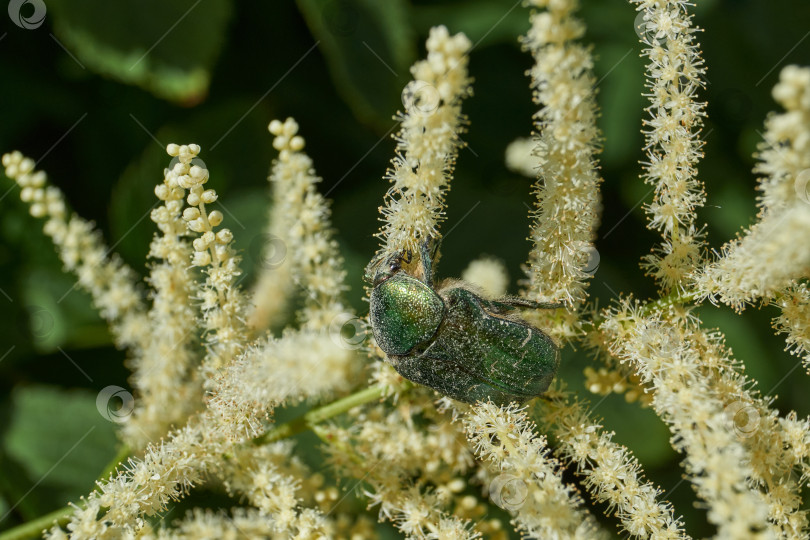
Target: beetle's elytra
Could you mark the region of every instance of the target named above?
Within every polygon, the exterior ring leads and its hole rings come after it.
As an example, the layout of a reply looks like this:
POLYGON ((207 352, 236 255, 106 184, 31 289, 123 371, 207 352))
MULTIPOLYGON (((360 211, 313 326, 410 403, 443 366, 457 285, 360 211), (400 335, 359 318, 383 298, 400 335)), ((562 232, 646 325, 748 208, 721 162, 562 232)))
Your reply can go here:
POLYGON ((370 300, 370 321, 377 344, 385 352, 390 363, 405 378, 432 388, 455 399, 469 403, 490 399, 499 405, 513 401, 522 402, 543 393, 552 381, 559 363, 559 350, 548 335, 515 316, 515 311, 520 308, 551 308, 560 306, 541 304, 514 297, 486 300, 471 290, 463 281, 453 281, 437 290, 433 285, 434 260, 438 244, 429 240, 422 245, 420 262, 423 279, 419 279, 402 269, 402 262, 410 262, 410 253, 398 254, 383 262, 376 270, 370 300))

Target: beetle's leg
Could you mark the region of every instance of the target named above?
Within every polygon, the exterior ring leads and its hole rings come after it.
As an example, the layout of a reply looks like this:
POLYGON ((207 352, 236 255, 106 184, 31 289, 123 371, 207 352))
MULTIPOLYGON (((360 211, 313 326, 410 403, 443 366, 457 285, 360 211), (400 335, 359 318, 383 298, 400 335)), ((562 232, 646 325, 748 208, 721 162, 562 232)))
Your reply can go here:
POLYGON ((441 240, 431 236, 428 236, 422 244, 420 250, 420 258, 425 282, 429 287, 433 288, 433 279, 435 271, 435 264, 437 261, 437 255, 441 240))
POLYGON ((508 296, 499 298, 497 301, 503 303, 520 308, 545 309, 556 309, 566 307, 565 302, 538 302, 519 297, 508 296))
POLYGON ((566 304, 562 303, 541 303, 518 297, 508 296, 492 300, 486 301, 492 308, 501 312, 509 312, 518 309, 556 309, 566 307, 566 304))
POLYGON ((552 405, 562 406, 564 403, 558 396, 552 397, 544 393, 534 397, 533 399, 539 399, 544 401, 552 405))

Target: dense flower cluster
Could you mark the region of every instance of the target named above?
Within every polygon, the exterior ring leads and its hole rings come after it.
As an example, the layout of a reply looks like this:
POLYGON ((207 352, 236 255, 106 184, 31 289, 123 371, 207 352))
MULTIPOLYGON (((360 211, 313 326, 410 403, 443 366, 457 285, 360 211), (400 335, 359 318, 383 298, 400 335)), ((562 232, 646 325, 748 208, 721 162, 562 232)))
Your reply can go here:
POLYGON ((400 114, 401 130, 396 136, 397 144, 396 155, 386 176, 392 182, 382 211, 384 224, 379 234, 385 242, 375 260, 389 256, 398 251, 408 249, 415 252, 426 238, 439 236, 438 227, 443 218, 444 201, 461 141, 460 136, 466 121, 461 112, 461 100, 471 93, 470 81, 467 71, 471 42, 462 33, 451 37, 444 26, 432 29, 426 44, 428 55, 426 59, 415 64, 411 70, 414 78, 403 91, 404 112, 400 114))
MULTIPOLYGON (((619 444, 588 405, 559 382, 533 404, 458 403, 401 379, 369 336, 366 321, 347 308, 344 265, 330 223, 330 211, 297 123, 291 118, 269 124, 277 156, 270 175, 272 206, 257 282, 251 292, 239 286, 240 260, 199 156, 199 145, 168 145, 171 162, 155 192, 159 202, 150 216, 158 229, 151 244, 147 295, 129 267, 109 251, 92 225, 70 212, 61 192, 18 151, 3 156, 2 163, 34 217, 41 218, 67 270, 72 271, 110 325, 116 344, 127 351, 136 406, 120 433, 132 453, 83 500, 42 525, 48 538, 374 538, 373 518, 390 521, 407 538, 508 538, 505 519, 492 516, 495 506, 505 511, 515 530, 530 538, 600 538, 610 533, 593 510, 613 516, 624 536, 643 539, 688 539, 683 520, 628 447, 619 444), (195 509, 172 525, 153 519, 199 485, 215 484, 234 499, 230 512, 195 509), (290 437, 308 429, 320 439, 333 473, 363 497, 360 504, 302 461, 290 437), (308 411, 288 422, 276 423, 275 408, 307 402, 308 411)), ((694 487, 720 539, 799 538, 809 535, 803 491, 810 481, 810 420, 777 410, 726 347, 721 332, 704 328, 692 305, 709 299, 741 309, 758 300, 782 309, 773 324, 792 350, 810 360, 810 291, 805 283, 810 265, 805 239, 810 227, 810 68, 785 67, 772 95, 785 111, 769 115, 756 171, 760 176, 760 220, 712 258, 704 253, 696 212, 705 197, 697 175, 704 104, 697 99, 704 74, 687 1, 638 0, 649 98, 643 176, 656 195, 647 209, 649 224, 664 240, 643 263, 665 295, 645 303, 624 295, 608 310, 589 305, 586 289, 599 213, 597 104, 590 49, 580 41, 585 32, 574 0, 532 0, 531 29, 522 41, 535 60, 529 74, 537 106, 533 138, 514 143, 506 153, 510 168, 538 176, 523 301, 564 302, 570 309, 526 316, 551 335, 595 350, 599 365, 586 370, 586 386, 595 394, 624 393, 628 401, 651 407, 671 431, 671 444, 683 457, 684 476, 694 487)), ((429 33, 426 58, 411 68, 414 79, 405 88, 395 157, 386 178, 392 183, 381 207, 381 247, 368 268, 399 252, 416 258, 425 239, 439 237, 446 195, 466 122, 460 104, 472 91, 467 66, 472 45, 466 37, 438 26, 429 33)), ((486 258, 473 261, 462 277, 485 296, 504 296, 509 278, 500 262, 486 258)))
POLYGON ((597 109, 594 89, 593 60, 587 47, 575 41, 584 34, 584 24, 573 16, 578 3, 535 0, 532 5, 549 9, 531 15, 532 26, 523 44, 534 56, 535 64, 531 71, 534 101, 542 106, 535 116, 535 139, 534 154, 539 164, 535 189, 538 199, 531 236, 533 247, 529 257, 529 287, 526 296, 540 301, 578 303, 584 301, 586 281, 593 275, 587 266, 595 250, 592 243, 599 220, 599 177, 596 163, 597 143, 600 135, 596 126, 597 109))

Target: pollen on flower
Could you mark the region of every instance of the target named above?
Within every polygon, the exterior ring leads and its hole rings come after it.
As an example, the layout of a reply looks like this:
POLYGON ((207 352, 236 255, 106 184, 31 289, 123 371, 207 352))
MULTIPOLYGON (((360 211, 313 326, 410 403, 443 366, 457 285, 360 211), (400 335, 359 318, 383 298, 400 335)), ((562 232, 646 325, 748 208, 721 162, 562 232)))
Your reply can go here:
MULTIPOLYGON (((675 447, 684 453, 688 471, 695 476, 692 480, 701 496, 717 508, 740 509, 741 513, 721 512, 709 513, 709 519, 718 526, 720 535, 728 534, 742 526, 749 530, 769 530, 774 533, 773 524, 768 522, 768 504, 764 494, 751 486, 749 479, 753 474, 749 451, 728 415, 728 405, 720 399, 725 393, 716 391, 715 385, 724 381, 717 376, 735 372, 731 366, 719 367, 717 372, 708 371, 703 359, 709 356, 702 348, 703 334, 693 331, 689 320, 661 320, 659 314, 644 316, 639 313, 626 318, 627 324, 612 320, 606 323, 607 332, 627 325, 620 338, 617 332, 610 346, 611 353, 621 360, 629 363, 645 382, 649 382, 654 389, 652 406, 671 428, 675 447)), ((628 315, 625 307, 616 311, 628 315)), ((744 381, 737 391, 743 391, 744 381)))
POLYGON ((397 142, 396 155, 387 174, 392 184, 386 196, 385 207, 381 208, 384 224, 379 235, 383 241, 383 245, 374 260, 381 260, 404 250, 418 251, 420 244, 430 237, 439 237, 439 226, 444 217, 444 196, 448 189, 458 150, 462 144, 460 137, 466 120, 461 111, 461 100, 471 93, 467 69, 470 41, 462 34, 450 35, 445 26, 432 28, 426 44, 428 52, 427 59, 416 63, 411 70, 414 80, 403 91, 404 112, 400 113, 401 130, 394 136, 397 142))
POLYGON ((216 191, 202 187, 209 181, 209 170, 193 162, 202 149, 196 144, 185 145, 169 144, 166 152, 178 160, 166 172, 165 185, 189 205, 181 211, 189 234, 194 237, 191 243, 193 249, 189 262, 194 266, 204 269, 207 278, 195 295, 201 301, 203 326, 206 331, 207 354, 203 364, 203 379, 210 385, 210 377, 217 370, 230 363, 244 350, 247 340, 244 330, 247 301, 242 292, 234 286, 241 272, 238 265, 240 258, 232 247, 233 234, 227 229, 216 230, 222 223, 224 218, 219 210, 207 210, 206 206, 217 199, 216 191))
POLYGON ((649 217, 649 228, 662 232, 665 244, 644 258, 644 268, 656 279, 665 291, 684 288, 691 269, 699 263, 702 255, 703 242, 695 211, 705 203, 704 186, 697 176, 697 164, 702 155, 703 142, 699 137, 705 112, 706 103, 698 100, 697 93, 703 86, 705 70, 695 38, 696 29, 692 27, 692 16, 687 9, 688 3, 682 0, 661 1, 631 0, 644 17, 638 31, 646 48, 642 54, 649 59, 646 83, 650 104, 647 110, 650 116, 644 123, 646 157, 643 162, 645 182, 654 186, 654 201, 645 207, 649 217))
POLYGON ((489 496, 499 506, 508 505, 515 515, 514 522, 518 528, 526 534, 537 538, 578 537, 602 537, 604 533, 591 515, 583 509, 581 499, 574 488, 563 483, 557 471, 561 465, 550 455, 544 436, 534 434, 534 426, 523 409, 514 404, 501 408, 489 402, 476 405, 463 419, 466 435, 477 456, 490 464, 489 496), (513 500, 508 489, 514 489, 520 494, 520 500, 513 500), (509 488, 504 480, 515 483, 518 487, 509 488))
POLYGON ((773 95, 786 107, 785 111, 768 117, 755 171, 763 175, 760 179, 758 188, 762 193, 759 200, 760 212, 759 221, 722 247, 719 258, 693 274, 695 285, 702 295, 729 305, 739 310, 749 303, 760 298, 777 302, 779 297, 794 284, 797 276, 807 277, 810 266, 810 257, 803 243, 795 241, 795 234, 803 237, 810 233, 810 203, 805 188, 810 176, 810 98, 805 97, 810 91, 800 85, 810 80, 810 69, 788 66, 782 70, 773 95))
POLYGON ((613 441, 614 433, 605 431, 597 419, 591 417, 588 404, 574 400, 567 392, 562 392, 556 398, 537 405, 542 411, 542 429, 553 433, 559 443, 558 454, 565 462, 575 464, 583 478, 586 489, 599 500, 608 504, 609 512, 615 512, 623 527, 630 535, 642 538, 690 538, 684 533, 682 519, 675 517, 672 504, 663 499, 662 491, 646 479, 640 465, 629 449, 613 441))
POLYGON ((303 151, 305 144, 304 138, 298 134, 299 125, 292 117, 284 121, 272 120, 268 129, 274 136, 273 147, 280 153, 274 163, 269 179, 272 191, 273 206, 266 235, 268 248, 272 250, 258 280, 254 295, 257 300, 249 319, 250 326, 257 329, 267 328, 277 316, 293 292, 306 292, 305 304, 298 316, 309 329, 322 329, 332 324, 335 320, 351 312, 340 298, 346 289, 343 262, 329 222, 330 214, 329 203, 317 190, 317 184, 322 180, 315 175, 312 160, 303 151))
MULTIPOLYGON (((157 201, 149 215, 157 228, 149 247, 145 283, 105 246, 96 227, 72 213, 62 193, 30 159, 15 151, 1 158, 31 216, 41 220, 63 263, 109 323, 115 344, 126 350, 134 403, 119 432, 129 454, 79 503, 10 532, 13 537, 46 525, 48 539, 375 538, 374 518, 390 522, 404 537, 505 540, 512 532, 492 510, 502 508, 516 531, 531 538, 603 538, 615 524, 623 536, 641 539, 688 539, 687 528, 663 489, 648 479, 640 462, 593 409, 558 378, 540 399, 522 404, 462 403, 404 379, 368 339, 367 321, 350 307, 344 262, 300 125, 289 118, 269 122, 276 157, 270 175, 271 207, 268 226, 248 242, 258 278, 252 291, 245 291, 235 239, 197 145, 168 144, 169 164, 154 191, 157 201), (172 524, 159 522, 191 491, 207 483, 231 498, 228 511, 195 508, 172 524), (320 441, 329 474, 311 470, 301 458, 304 430, 320 441), (345 496, 340 485, 354 485, 363 505, 345 496), (307 411, 286 410, 291 420, 277 418, 277 409, 299 405, 307 411)), ((598 132, 592 55, 579 41, 586 33, 574 0, 531 0, 531 28, 522 43, 532 52, 531 84, 537 106, 534 139, 510 146, 512 166, 538 177, 526 286, 514 306, 562 299, 574 307, 535 316, 553 327, 553 334, 594 351, 594 363, 585 370, 585 389, 600 396, 615 392, 660 417, 683 464, 683 478, 692 484, 717 538, 804 538, 810 526, 803 494, 810 480, 810 418, 779 410, 776 398, 761 391, 715 329, 707 329, 693 303, 718 300, 739 309, 758 299, 779 309, 774 328, 810 367, 810 256, 804 239, 810 228, 810 68, 785 67, 772 95, 784 111, 769 115, 757 158, 759 220, 705 263, 701 228, 694 213, 705 197, 696 171, 704 106, 696 97, 704 75, 687 1, 636 0, 647 70, 644 177, 656 192, 647 208, 649 227, 662 232, 662 239, 643 265, 667 294, 644 303, 622 293, 607 310, 586 302, 586 287, 599 259, 592 242, 599 217, 598 132)), ((381 248, 368 267, 401 250, 417 250, 428 237, 438 237, 465 120, 459 104, 471 92, 467 61, 473 46, 465 36, 436 26, 427 40, 427 57, 416 64, 402 95, 404 107, 382 208, 381 248)), ((462 275, 484 297, 505 295, 510 280, 502 263, 486 257, 472 262, 462 275)), ((448 301, 437 333, 458 321, 458 349, 479 339, 476 321, 448 301)), ((427 344, 393 360, 433 368, 456 360, 454 351, 427 344)), ((478 385, 498 386, 485 372, 500 369, 509 385, 529 382, 529 376, 490 356, 478 385)), ((454 376, 435 369, 449 389, 454 376)), ((509 355, 507 344, 494 341, 493 349, 509 355)))
MULTIPOLYGON (((535 103, 542 105, 535 118, 534 150, 529 158, 540 167, 524 163, 521 167, 535 169, 533 176, 538 178, 535 188, 538 199, 538 208, 531 212, 533 222, 531 238, 533 244, 526 271, 529 278, 527 296, 542 302, 557 302, 578 303, 584 301, 587 280, 593 275, 587 271, 590 247, 599 220, 598 167, 596 159, 599 134, 596 124, 595 80, 592 71, 593 63, 589 50, 575 41, 583 32, 582 23, 573 14, 576 8, 574 0, 553 2, 533 2, 536 6, 549 8, 531 15, 532 26, 523 42, 534 58, 535 64, 530 72, 535 103)), ((525 147, 519 146, 512 150, 526 152, 525 147)), ((571 329, 559 329, 558 333, 569 333, 571 329)))

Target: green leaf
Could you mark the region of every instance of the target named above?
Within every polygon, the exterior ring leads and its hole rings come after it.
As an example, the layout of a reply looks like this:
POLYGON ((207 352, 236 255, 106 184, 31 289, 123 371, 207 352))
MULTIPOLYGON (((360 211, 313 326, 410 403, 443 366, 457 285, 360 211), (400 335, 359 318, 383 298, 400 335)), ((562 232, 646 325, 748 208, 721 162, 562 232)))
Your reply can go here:
MULTIPOLYGON (((16 386, 11 397, 12 404, 10 423, 4 434, 2 448, 6 461, 17 464, 27 478, 24 485, 16 485, 14 491, 19 506, 21 498, 46 501, 41 511, 49 511, 75 500, 93 489, 95 480, 109 461, 115 456, 118 444, 113 424, 103 417, 96 407, 96 394, 83 390, 67 391, 48 386, 16 386)), ((4 463, 4 470, 10 464, 4 463)))
POLYGON ((7 516, 5 519, 0 519, 0 529, 6 525, 6 520, 9 519, 8 516, 11 506, 4 497, 0 495, 0 516, 7 516))
POLYGON ((405 0, 390 0, 383 2, 372 0, 297 0, 297 5, 303 14, 325 57, 335 84, 358 118, 379 128, 388 129, 393 111, 401 107, 400 95, 402 90, 410 79, 409 69, 415 58, 415 44, 413 32, 409 24, 409 8, 405 0))
POLYGON ((36 350, 42 353, 54 352, 59 347, 84 348, 110 344, 111 338, 106 325, 92 305, 90 296, 76 285, 75 276, 52 267, 34 267, 25 277, 23 283, 23 296, 26 304, 27 328, 36 350))
POLYGON ((81 63, 90 69, 124 83, 140 86, 160 97, 185 104, 195 104, 204 98, 208 90, 211 69, 225 40, 225 33, 231 10, 230 0, 181 0, 170 2, 155 0, 124 0, 113 2, 101 0, 52 0, 47 5, 56 35, 81 63))

